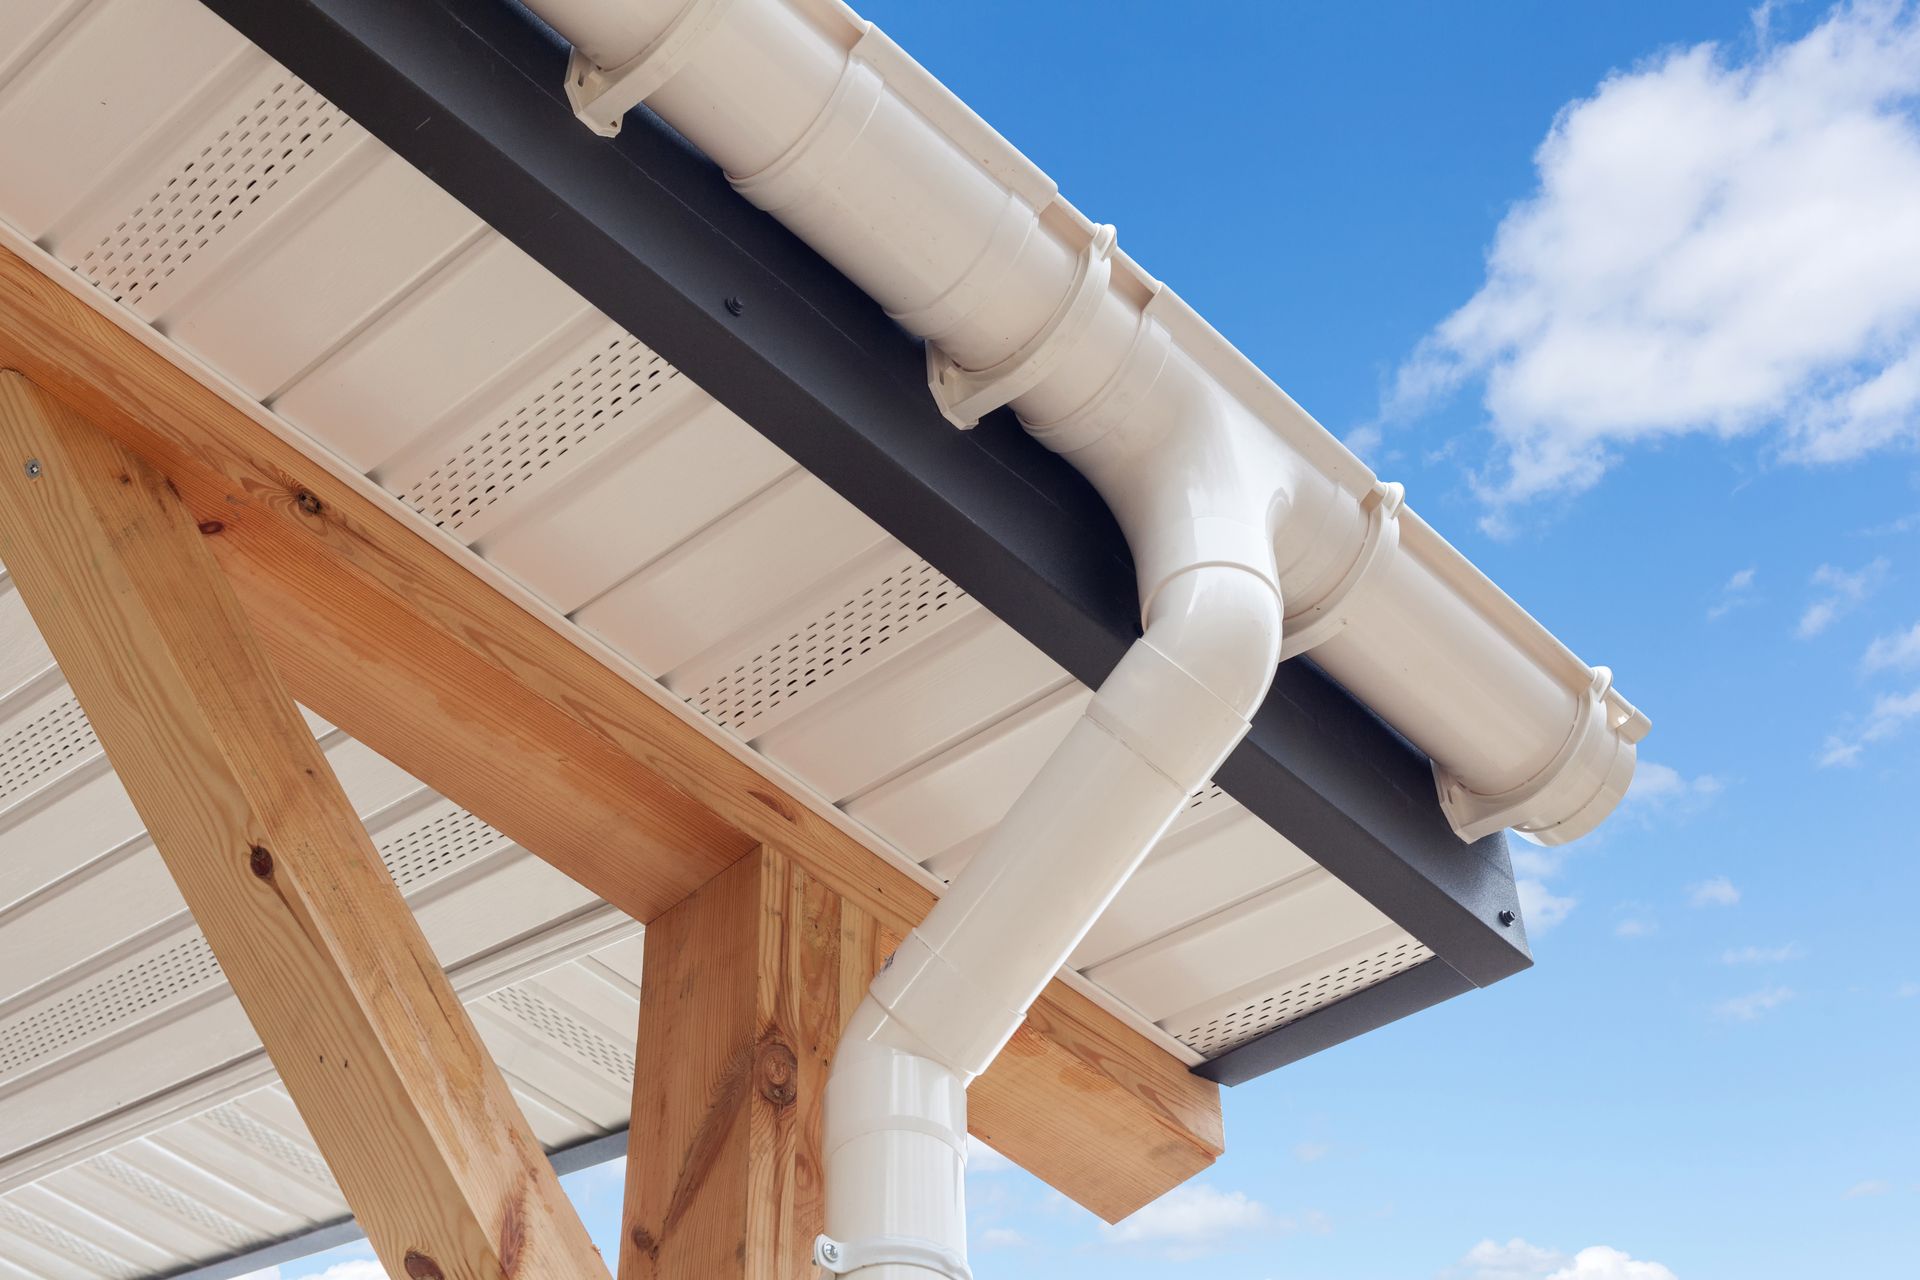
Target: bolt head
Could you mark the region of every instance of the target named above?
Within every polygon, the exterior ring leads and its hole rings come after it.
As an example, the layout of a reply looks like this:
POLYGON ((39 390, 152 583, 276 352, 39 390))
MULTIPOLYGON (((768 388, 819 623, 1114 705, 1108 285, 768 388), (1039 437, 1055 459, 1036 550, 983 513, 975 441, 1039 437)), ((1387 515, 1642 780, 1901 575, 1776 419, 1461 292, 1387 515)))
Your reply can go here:
POLYGON ((1503 909, 1498 914, 1497 919, 1502 926, 1510 926, 1514 924, 1517 919, 1516 913, 1509 909, 1503 909))
POLYGON ((828 1263, 833 1263, 839 1260, 840 1251, 838 1245, 832 1242, 824 1242, 821 1246, 821 1254, 822 1260, 828 1263))
POLYGON ((38 478, 42 473, 43 468, 41 462, 37 459, 29 459, 25 464, 25 474, 30 478, 38 478))
POLYGON ((724 305, 730 315, 739 316, 744 312, 744 303, 738 296, 730 296, 725 299, 724 305))

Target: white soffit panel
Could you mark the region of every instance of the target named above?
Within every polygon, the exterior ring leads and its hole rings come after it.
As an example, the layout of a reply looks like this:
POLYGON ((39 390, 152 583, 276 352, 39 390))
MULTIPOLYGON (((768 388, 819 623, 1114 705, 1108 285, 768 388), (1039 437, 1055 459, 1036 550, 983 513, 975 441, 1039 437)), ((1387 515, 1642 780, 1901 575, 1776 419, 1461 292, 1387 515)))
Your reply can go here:
MULTIPOLYGON (((1056 665, 637 340, 617 327, 192 0, 12 0, 0 13, 0 235, 36 246, 123 307, 181 364, 237 387, 330 467, 357 475, 539 601, 639 680, 652 678, 872 842, 948 878, 985 839, 1090 696, 1056 665)), ((145 1276, 336 1217, 346 1210, 15 592, 0 577, 0 1277, 145 1276)), ((314 727, 543 1143, 561 1147, 625 1123, 641 958, 636 929, 553 871, 335 730, 314 727)), ((1073 959, 1085 990, 1188 1061, 1198 1062, 1422 960, 1424 949, 1212 786, 1200 793, 1073 959)))

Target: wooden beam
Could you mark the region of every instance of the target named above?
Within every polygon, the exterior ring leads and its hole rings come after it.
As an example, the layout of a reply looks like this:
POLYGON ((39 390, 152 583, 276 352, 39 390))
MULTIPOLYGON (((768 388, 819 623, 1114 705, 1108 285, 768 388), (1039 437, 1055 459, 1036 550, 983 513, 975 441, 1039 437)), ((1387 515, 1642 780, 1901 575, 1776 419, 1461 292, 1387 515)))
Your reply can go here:
MULTIPOLYGON (((331 475, 296 448, 99 313, 19 255, 0 249, 0 361, 26 371, 172 480, 200 520, 219 529, 209 539, 294 697, 611 902, 649 922, 755 846, 778 847, 886 928, 903 934, 931 908, 933 894, 478 576, 384 505, 331 475)), ((1063 1193, 1114 1221, 1207 1167, 1223 1149, 1218 1087, 1058 981, 1047 989, 1014 1046, 970 1091, 974 1132, 1063 1193)))
POLYGON ((187 507, 164 478, 16 372, 0 372, 0 555, 362 1226, 390 1274, 424 1280, 605 1276, 605 1270, 527 1124, 291 697, 285 692, 187 507))
POLYGON ((765 848, 749 855, 647 928, 619 1280, 814 1280, 809 1249, 824 1225, 822 1109, 827 1074, 841 1029, 880 965, 883 943, 876 922, 783 854, 765 848))

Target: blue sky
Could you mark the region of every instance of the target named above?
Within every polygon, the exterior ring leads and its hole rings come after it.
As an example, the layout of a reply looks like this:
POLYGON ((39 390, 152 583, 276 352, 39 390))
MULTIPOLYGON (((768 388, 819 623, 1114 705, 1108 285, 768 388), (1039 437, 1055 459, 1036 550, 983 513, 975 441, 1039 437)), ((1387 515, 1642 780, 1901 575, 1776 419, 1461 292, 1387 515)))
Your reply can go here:
MULTIPOLYGON (((1785 1280, 1913 1276, 1920 1265, 1920 962, 1914 946, 1920 851, 1911 814, 1920 760, 1920 7, 1729 2, 1232 4, 1087 6, 873 0, 862 8, 1056 177, 1064 191, 1381 470, 1436 525, 1588 660, 1605 663, 1654 722, 1634 795, 1603 832, 1553 856, 1523 851, 1537 968, 1227 1094, 1229 1153, 1210 1173, 1124 1227, 1108 1229, 1016 1169, 983 1168, 971 1179, 981 1280, 1205 1274, 1225 1280, 1785 1280)), ((615 1169, 568 1180, 609 1248, 619 1204, 615 1169)), ((343 1255, 282 1268, 282 1279, 370 1280, 378 1271, 334 1270, 343 1255)))

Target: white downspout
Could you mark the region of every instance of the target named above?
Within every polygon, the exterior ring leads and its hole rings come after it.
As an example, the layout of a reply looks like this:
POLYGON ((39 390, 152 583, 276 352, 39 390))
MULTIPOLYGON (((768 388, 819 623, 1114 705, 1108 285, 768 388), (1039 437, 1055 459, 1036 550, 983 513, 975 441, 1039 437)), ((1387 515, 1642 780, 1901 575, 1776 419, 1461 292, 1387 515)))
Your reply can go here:
POLYGON ((575 47, 566 89, 583 122, 605 134, 641 99, 724 168, 745 197, 771 212, 927 342, 932 394, 956 426, 1010 403, 1029 431, 1087 475, 1120 520, 1136 562, 1145 628, 1054 756, 877 980, 843 1036, 827 1089, 827 1229, 815 1257, 826 1270, 873 1280, 964 1279, 965 1089, 1010 1039, 1029 1007, 1182 806, 1244 735, 1282 657, 1311 648, 1318 662, 1432 757, 1443 804, 1463 840, 1510 826, 1556 844, 1592 829, 1623 795, 1646 719, 1402 505, 1398 486, 1384 485, 1201 320, 1116 248, 1112 228, 1095 226, 1058 197, 1051 181, 886 38, 837 0, 527 0, 575 47))

